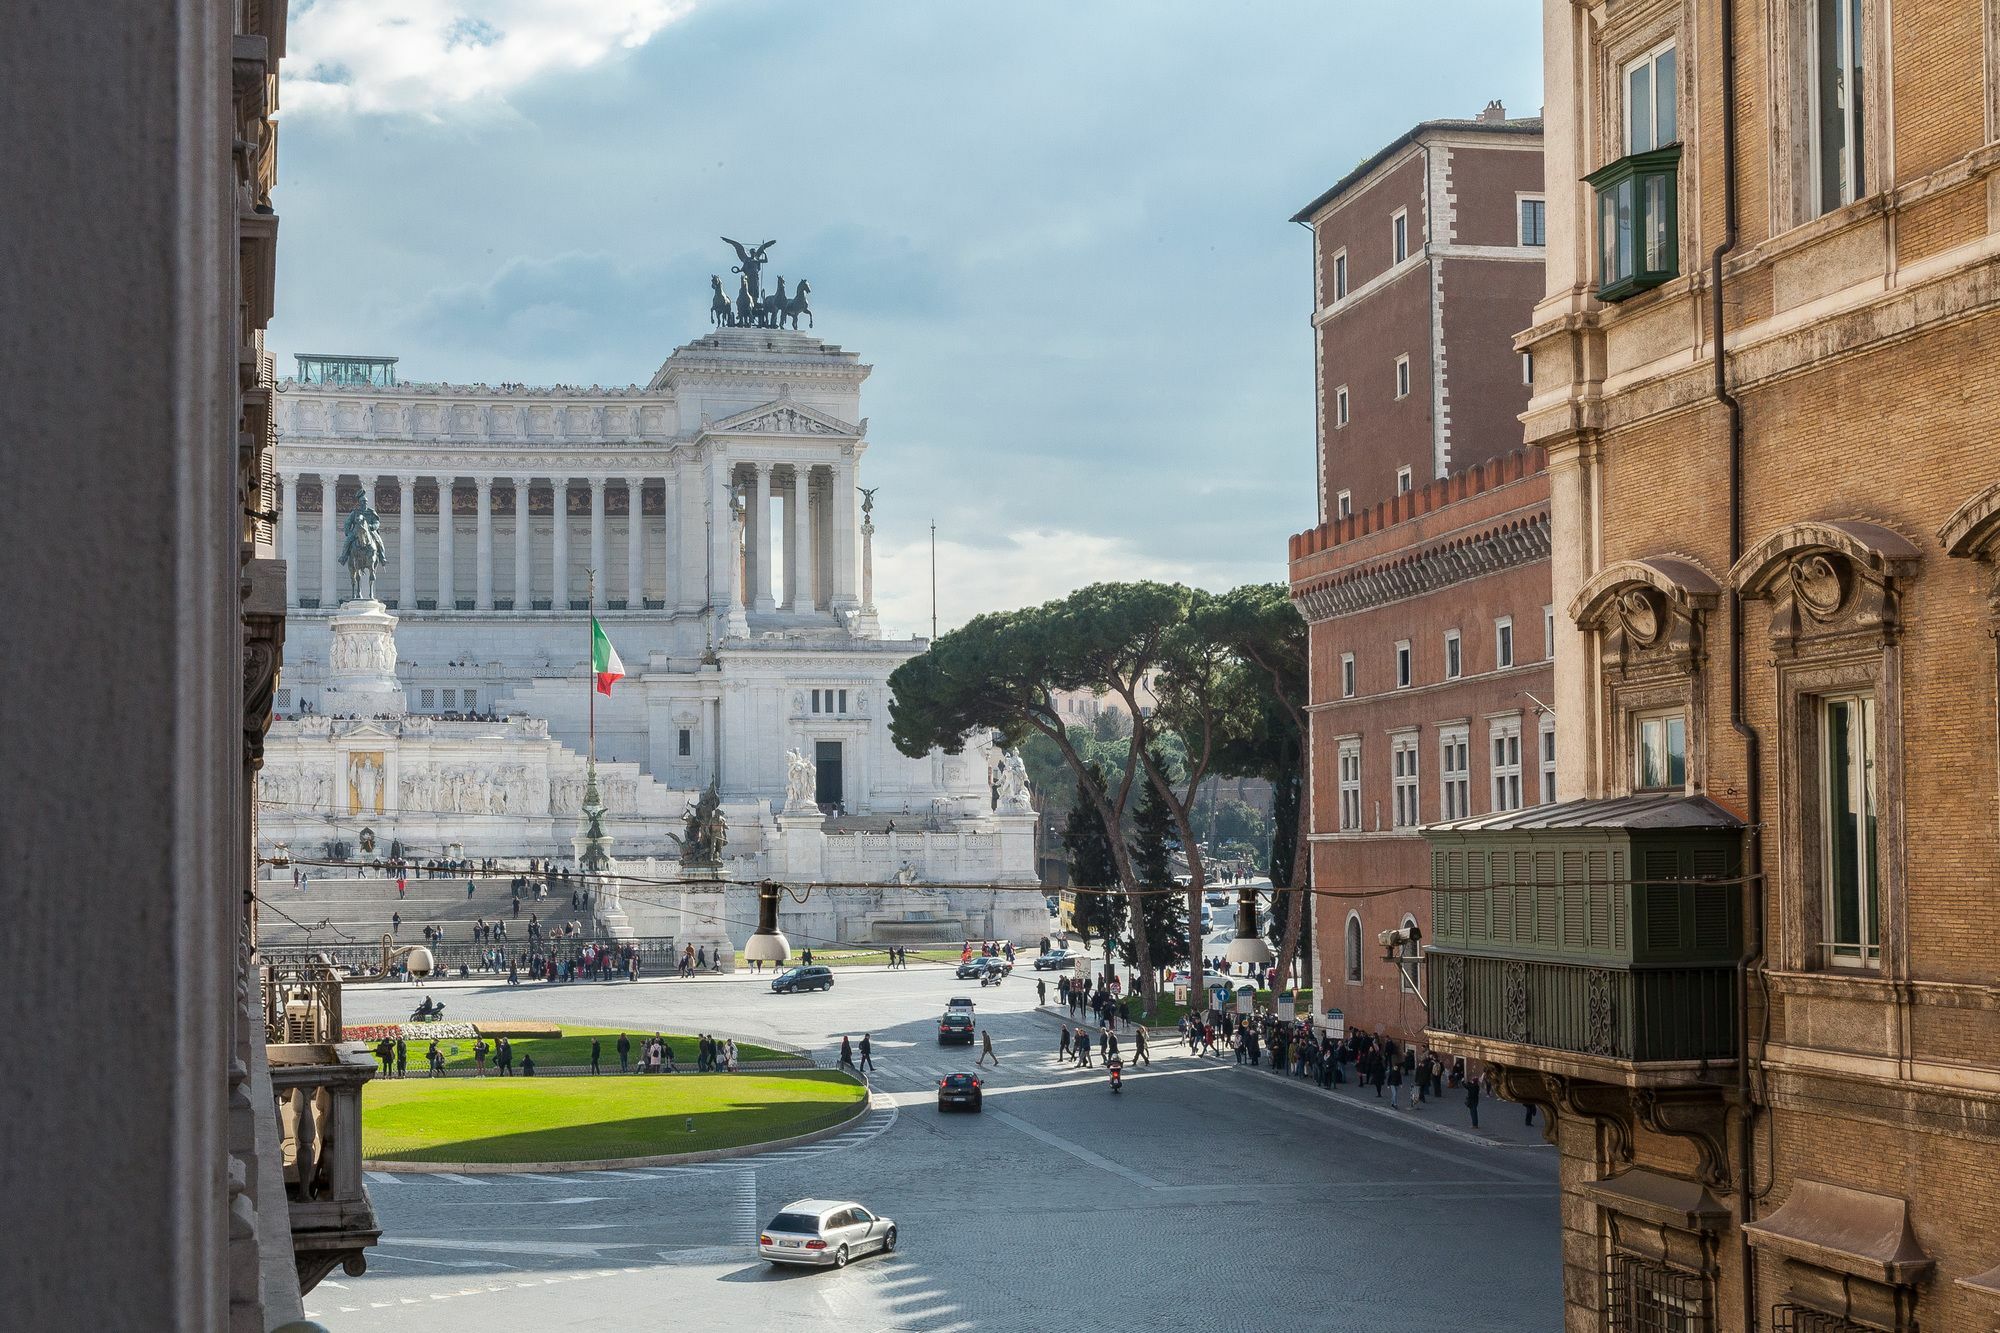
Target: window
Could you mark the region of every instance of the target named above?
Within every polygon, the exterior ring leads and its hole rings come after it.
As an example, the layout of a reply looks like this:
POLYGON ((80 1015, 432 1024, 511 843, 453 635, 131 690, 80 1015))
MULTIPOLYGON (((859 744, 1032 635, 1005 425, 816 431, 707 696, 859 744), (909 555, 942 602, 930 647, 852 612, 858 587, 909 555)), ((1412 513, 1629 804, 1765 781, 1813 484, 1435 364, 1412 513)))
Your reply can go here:
POLYGON ((839 714, 844 715, 848 712, 848 691, 840 688, 837 692, 837 705, 834 711, 839 714))
POLYGON ((1446 631, 1444 638, 1445 678, 1456 679, 1461 676, 1461 638, 1459 630, 1446 631))
POLYGON ((1345 427, 1350 420, 1349 393, 1347 386, 1343 385, 1336 388, 1335 393, 1335 423, 1337 428, 1345 427))
POLYGON ((810 711, 815 714, 821 712, 821 693, 817 688, 810 691, 811 698, 810 701, 810 711))
POLYGON ((1511 617, 1501 617, 1495 621, 1495 657, 1496 669, 1504 669, 1514 666, 1513 626, 1511 617))
POLYGON ((1412 684, 1412 650, 1409 640, 1396 643, 1395 654, 1396 684, 1398 688, 1406 688, 1412 684))
POLYGON ((1440 740, 1441 778, 1440 806, 1442 819, 1448 822, 1469 817, 1471 813, 1469 803, 1469 738, 1467 730, 1461 727, 1442 731, 1440 740))
POLYGON ((1392 217, 1392 263, 1402 263, 1409 255, 1407 209, 1397 211, 1392 217))
POLYGON ((1333 256, 1333 299, 1337 302, 1346 298, 1348 294, 1348 258, 1346 250, 1342 249, 1333 256))
POLYGON ((1402 399, 1409 395, 1411 386, 1409 358, 1406 354, 1397 358, 1395 365, 1395 398, 1402 399))
POLYGON ((677 734, 677 754, 681 757, 690 757, 692 752, 692 736, 691 729, 685 728, 679 728, 677 734))
POLYGON ((1543 609, 1545 660, 1553 660, 1556 653, 1556 627, 1555 614, 1553 605, 1545 605, 1543 609))
POLYGON ((435 691, 431 689, 424 689, 419 691, 419 707, 427 709, 435 707, 435 691))
POLYGON ((1624 67, 1625 116, 1624 125, 1624 153, 1628 155, 1648 152, 1677 142, 1676 63, 1676 45, 1671 41, 1658 46, 1624 67))
POLYGON ((1414 828, 1419 822, 1419 769, 1418 738, 1412 734, 1395 738, 1392 743, 1393 828, 1414 828))
POLYGON ((1875 769, 1875 709, 1872 695, 1824 698, 1818 704, 1820 763, 1820 812, 1829 954, 1837 966, 1875 966, 1880 962, 1877 816, 1879 807, 1875 769))
POLYGON ((1406 494, 1412 489, 1413 481, 1412 469, 1406 466, 1399 469, 1397 476, 1397 494, 1406 494))
POLYGON ((1342 698, 1354 698, 1357 691, 1357 676, 1356 659, 1352 653, 1343 653, 1340 660, 1341 668, 1342 698))
POLYGON ((1614 1252, 1607 1275, 1607 1301, 1608 1327, 1616 1333, 1711 1333, 1713 1325, 1710 1319, 1704 1280, 1697 1274, 1676 1270, 1635 1255, 1614 1252))
POLYGON ((1540 773, 1540 802, 1545 805, 1556 803, 1556 743, 1555 718, 1545 715, 1541 720, 1539 729, 1540 773))
POLYGON ((474 689, 467 689, 463 691, 463 703, 466 709, 471 710, 476 708, 477 700, 477 691, 474 689))
POLYGON ((1862 0, 1812 0, 1811 46, 1813 63, 1811 142, 1817 212, 1826 213, 1850 203, 1866 193, 1864 162, 1862 0))
POLYGON ((274 708, 281 712, 289 709, 292 705, 292 693, 290 689, 277 689, 274 694, 274 708))
POLYGON ((1420 945, 1416 935, 1416 922, 1414 917, 1406 914, 1400 924, 1403 935, 1403 942, 1399 950, 1401 958, 1406 961, 1398 964, 1400 989, 1406 993, 1416 993, 1414 961, 1420 956, 1420 945))
POLYGON ((1518 200, 1519 244, 1524 247, 1546 247, 1546 203, 1542 197, 1522 197, 1518 200))
POLYGON ((1668 712, 1642 714, 1633 718, 1634 758, 1633 786, 1635 790, 1668 790, 1683 788, 1686 780, 1685 719, 1681 709, 1668 712))
POLYGON ((442 693, 442 706, 446 709, 454 709, 458 706, 457 693, 456 689, 444 689, 442 693))
POLYGON ((1361 827, 1360 743, 1357 739, 1340 742, 1338 753, 1338 780, 1340 821, 1339 830, 1345 832, 1359 831, 1361 827))
POLYGON ((1345 925, 1345 969, 1346 981, 1350 984, 1359 984, 1362 980, 1363 957, 1362 952, 1362 933, 1358 915, 1350 913, 1345 925))
POLYGON ((1344 489, 1338 492, 1336 499, 1336 512, 1339 519, 1346 519, 1352 516, 1352 500, 1351 491, 1344 489))
POLYGON ((1494 721, 1492 725, 1491 738, 1492 763, 1491 774, 1493 796, 1492 809, 1496 812, 1519 810, 1522 806, 1521 763, 1521 723, 1518 717, 1494 721))
POLYGON ((1521 356, 1522 372, 1522 384, 1532 387, 1533 383, 1534 358, 1532 352, 1523 352, 1521 356))

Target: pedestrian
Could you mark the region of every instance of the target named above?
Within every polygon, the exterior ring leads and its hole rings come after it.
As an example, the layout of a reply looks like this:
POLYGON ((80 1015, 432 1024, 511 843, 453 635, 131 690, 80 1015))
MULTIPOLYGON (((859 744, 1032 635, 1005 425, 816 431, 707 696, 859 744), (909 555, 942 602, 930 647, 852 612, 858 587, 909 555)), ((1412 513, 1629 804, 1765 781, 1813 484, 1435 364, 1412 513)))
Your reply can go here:
POLYGON ((407 1066, 407 1045, 405 1039, 399 1035, 396 1040, 395 1046, 396 1076, 400 1078, 405 1075, 407 1066))
POLYGON ((590 1073, 595 1075, 600 1073, 601 1041, 596 1037, 592 1037, 590 1052, 590 1073))
POLYGON ((1046 986, 1045 980, 1038 978, 1036 983, 1037 993, 1037 1003, 1038 1007, 1045 1006, 1047 1001, 1046 986))
POLYGON ((1150 1061, 1147 1032, 1144 1026, 1140 1026, 1134 1029, 1135 1052, 1134 1063, 1150 1065, 1150 1061))
POLYGON ((490 1047, 482 1036, 476 1041, 474 1046, 475 1068, 477 1074, 483 1075, 490 1047))
POLYGON ((1059 1063, 1067 1064, 1070 1060, 1072 1053, 1071 1030, 1065 1022, 1060 1027, 1059 1051, 1058 1053, 1059 1063))
POLYGON ((1401 1062, 1392 1060, 1389 1064, 1387 1079, 1390 1090, 1390 1100, 1392 1109, 1400 1109, 1399 1103, 1400 1093, 1403 1082, 1403 1067, 1401 1062))
POLYGON ((399 900, 407 898, 407 875, 399 875, 396 881, 397 892, 399 900))
POLYGON ((989 1030, 981 1028, 982 1053, 975 1065, 982 1064, 990 1060, 997 1069, 998 1061, 992 1043, 989 1030))
MULTIPOLYGON (((864 1033, 859 1044, 860 1068, 872 1071, 874 1067, 872 1061, 872 1044, 869 1034, 864 1033)), ((733 1040, 732 1043, 732 1065, 733 1063, 733 1040)))
POLYGON ((469 878, 465 886, 468 901, 474 896, 475 886, 474 882, 469 878))
POLYGON ((1476 1077, 1467 1077, 1464 1082, 1466 1093, 1466 1105, 1472 1127, 1477 1128, 1479 1124, 1478 1113, 1478 1106, 1480 1098, 1480 1080, 1476 1077))
POLYGON ((535 1070, 532 1052, 524 1054, 522 1065, 522 1075, 525 1077, 533 1077, 535 1070))
POLYGON ((840 1043, 838 1063, 838 1067, 853 1070, 854 1066, 854 1057, 852 1045, 850 1039, 847 1035, 843 1035, 840 1043))
POLYGON ((426 1058, 431 1077, 442 1077, 444 1072, 444 1058, 439 1049, 437 1041, 433 1039, 428 1046, 426 1058))
POLYGON ((392 936, 399 935, 402 918, 399 911, 392 912, 392 936))
POLYGON ((1079 1022, 1076 1031, 1076 1037, 1074 1050, 1080 1067, 1091 1067, 1089 1035, 1079 1022))

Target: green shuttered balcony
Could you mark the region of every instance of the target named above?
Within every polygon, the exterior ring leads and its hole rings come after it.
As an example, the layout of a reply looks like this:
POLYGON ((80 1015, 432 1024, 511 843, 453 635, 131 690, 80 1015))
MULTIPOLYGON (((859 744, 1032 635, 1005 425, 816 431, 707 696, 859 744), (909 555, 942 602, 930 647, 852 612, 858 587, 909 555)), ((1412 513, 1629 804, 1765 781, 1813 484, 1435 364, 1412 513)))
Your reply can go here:
POLYGON ((1425 829, 1433 864, 1433 918, 1426 958, 1431 1037, 1448 1048, 1509 1064, 1637 1085, 1694 1081, 1714 1065, 1737 1059, 1736 965, 1742 951, 1740 864, 1741 828, 1734 816, 1706 798, 1657 795, 1577 802, 1499 814, 1425 829))

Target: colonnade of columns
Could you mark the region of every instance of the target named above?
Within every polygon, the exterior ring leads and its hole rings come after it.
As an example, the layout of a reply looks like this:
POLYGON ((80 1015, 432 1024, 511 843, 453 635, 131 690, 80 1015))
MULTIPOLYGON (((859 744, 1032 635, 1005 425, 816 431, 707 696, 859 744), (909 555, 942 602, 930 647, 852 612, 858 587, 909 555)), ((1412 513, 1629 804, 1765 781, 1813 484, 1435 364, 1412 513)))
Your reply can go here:
MULTIPOLYGON (((854 557, 856 525, 853 459, 827 465, 758 462, 710 465, 702 487, 693 465, 678 459, 667 476, 589 476, 586 537, 588 566, 597 570, 591 609, 607 609, 615 589, 624 591, 626 610, 698 611, 723 607, 738 583, 727 562, 741 559, 743 606, 754 614, 856 607, 854 557), (622 490, 628 502, 623 582, 609 577, 607 490, 622 490), (747 510, 742 551, 731 550, 735 525, 725 520, 739 488, 747 510), (646 516, 643 500, 648 481, 665 485, 664 513, 646 516), (646 571, 653 560, 660 576, 649 585, 646 571), (773 558, 782 543, 783 568, 773 558), (774 496, 781 516, 773 520, 774 496)), ((475 562, 469 582, 456 568, 457 500, 467 485, 461 477, 396 473, 397 512, 382 514, 382 532, 390 546, 390 566, 378 575, 377 596, 405 611, 422 608, 486 611, 569 610, 585 596, 572 582, 571 478, 471 476, 475 562), (438 498, 435 531, 436 572, 430 579, 418 578, 419 524, 416 512, 419 482, 429 482, 438 498), (513 537, 512 578, 495 578, 495 525, 511 517, 513 537), (530 490, 553 491, 548 536, 537 535, 530 511, 530 490), (535 587, 537 548, 547 542, 548 586, 535 587), (495 482, 511 488, 511 515, 495 513, 495 482)), ((349 592, 338 558, 346 514, 354 507, 339 496, 358 482, 379 510, 385 476, 280 470, 279 548, 288 570, 288 603, 297 608, 316 591, 301 586, 298 552, 300 482, 315 479, 321 492, 317 605, 335 607, 349 592)))

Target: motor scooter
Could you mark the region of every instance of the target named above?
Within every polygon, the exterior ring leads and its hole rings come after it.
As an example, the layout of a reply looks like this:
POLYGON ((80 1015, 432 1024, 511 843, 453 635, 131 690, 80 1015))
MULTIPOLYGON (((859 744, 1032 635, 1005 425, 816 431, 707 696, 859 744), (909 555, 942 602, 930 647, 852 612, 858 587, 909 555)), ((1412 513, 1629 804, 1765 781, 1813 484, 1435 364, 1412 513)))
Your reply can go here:
POLYGON ((1003 979, 1003 975, 996 970, 989 969, 981 973, 979 981, 980 987, 995 986, 1000 984, 1003 979))
POLYGON ((1123 1063, 1121 1058, 1113 1057, 1107 1065, 1111 1089, 1115 1095, 1120 1093, 1122 1088, 1122 1075, 1123 1063))
POLYGON ((412 1013, 409 1021, 416 1022, 437 1021, 441 1019, 445 1009, 445 1004, 426 998, 412 1013))

